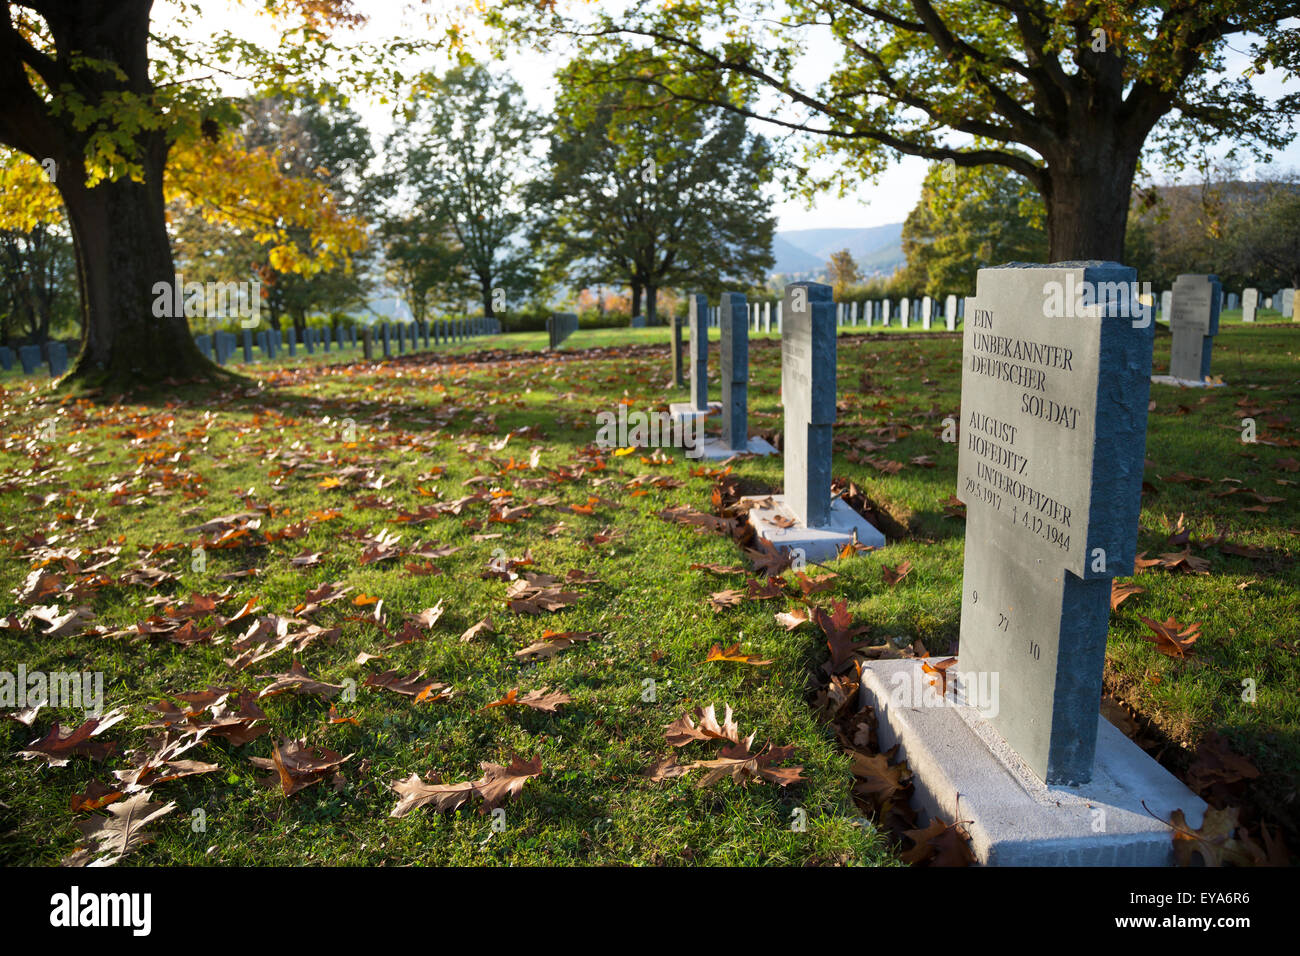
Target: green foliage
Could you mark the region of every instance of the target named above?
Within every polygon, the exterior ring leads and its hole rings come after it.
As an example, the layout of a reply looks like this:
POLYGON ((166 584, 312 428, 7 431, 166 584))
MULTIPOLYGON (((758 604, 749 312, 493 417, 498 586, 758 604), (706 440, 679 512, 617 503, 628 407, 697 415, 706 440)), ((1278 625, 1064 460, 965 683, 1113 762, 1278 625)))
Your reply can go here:
POLYGON ((1144 152, 1176 168, 1197 158, 1204 142, 1223 138, 1261 158, 1289 142, 1294 94, 1271 100, 1255 87, 1255 69, 1244 74, 1224 70, 1229 44, 1248 46, 1258 65, 1294 69, 1300 55, 1282 22, 1297 11, 1291 0, 1208 0, 1198 3, 1011 0, 884 0, 866 5, 855 0, 657 0, 614 11, 521 0, 497 0, 487 18, 510 38, 531 44, 563 37, 584 56, 598 50, 610 63, 606 78, 644 84, 654 97, 722 106, 805 134, 804 164, 791 164, 787 181, 810 198, 825 188, 852 189, 862 178, 873 178, 902 153, 965 166, 1000 165, 1026 178, 1047 202, 1054 255, 1119 254, 1130 186, 1144 152), (807 55, 829 30, 840 56, 810 73, 807 55))
POLYGON ((549 177, 533 190, 546 214, 535 233, 550 255, 550 268, 581 286, 608 284, 631 286, 633 313, 657 314, 657 289, 685 286, 710 294, 758 281, 772 262, 770 251, 775 222, 761 188, 771 180, 773 157, 765 140, 749 132, 742 117, 719 110, 658 102, 641 83, 607 83, 602 78, 611 65, 599 59, 578 60, 560 71, 555 124, 550 146, 549 177))
POLYGON ((543 118, 528 107, 518 83, 475 63, 454 68, 441 78, 427 73, 416 85, 416 93, 405 110, 405 121, 387 140, 385 178, 400 194, 396 216, 403 220, 408 213, 426 219, 435 236, 445 229, 458 247, 458 266, 473 282, 487 316, 523 300, 536 275, 529 250, 520 243, 529 211, 525 186, 537 161, 528 154, 544 128, 543 118))
POLYGON ((963 170, 947 163, 933 167, 924 180, 920 200, 904 222, 902 244, 907 260, 904 282, 909 292, 939 296, 951 293, 973 295, 978 268, 1014 261, 1044 261, 1047 256, 1047 237, 1043 225, 1045 208, 1028 183, 996 165, 963 170))
POLYGON ((28 231, 0 230, 0 342, 9 343, 20 337, 39 343, 61 332, 76 331, 78 304, 75 264, 72 242, 62 229, 39 222, 28 231))

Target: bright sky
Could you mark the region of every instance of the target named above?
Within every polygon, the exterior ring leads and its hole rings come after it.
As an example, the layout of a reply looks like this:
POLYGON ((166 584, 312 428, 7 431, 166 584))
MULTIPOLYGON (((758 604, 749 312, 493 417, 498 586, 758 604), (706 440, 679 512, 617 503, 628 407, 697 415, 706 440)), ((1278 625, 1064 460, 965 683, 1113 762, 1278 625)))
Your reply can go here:
MULTIPOLYGON (((776 209, 780 230, 865 227, 903 221, 917 201, 928 163, 920 158, 906 157, 889 167, 874 183, 862 183, 851 196, 821 195, 810 210, 802 201, 777 202, 776 209)), ((413 36, 429 30, 421 6, 387 1, 383 3, 359 3, 371 20, 356 37, 374 42, 391 36, 413 36)), ((526 51, 512 55, 506 63, 495 66, 506 70, 521 84, 533 107, 548 111, 553 101, 552 74, 561 57, 526 51)), ((266 33, 268 21, 254 12, 255 2, 245 6, 208 6, 198 25, 200 34, 210 25, 226 27, 253 38, 266 33)), ((800 79, 810 86, 817 81, 824 64, 838 60, 838 47, 826 36, 812 43, 800 71, 800 79)), ((376 104, 354 103, 374 133, 376 149, 393 124, 387 107, 376 104)), ((1272 71, 1257 80, 1257 89, 1269 96, 1300 90, 1300 80, 1286 81, 1281 71, 1272 71)), ((1300 142, 1295 140, 1274 160, 1273 169, 1300 168, 1300 142)), ((1239 72, 1248 66, 1244 44, 1237 43, 1238 50, 1228 54, 1228 72, 1239 72)), ((154 21, 156 28, 166 19, 169 3, 162 0, 155 6, 154 21)), ((440 72, 448 66, 444 57, 429 63, 411 63, 412 72, 432 66, 440 72)), ((756 132, 772 134, 777 131, 767 124, 754 123, 756 132)), ((431 8, 446 7, 451 0, 432 0, 431 8)))

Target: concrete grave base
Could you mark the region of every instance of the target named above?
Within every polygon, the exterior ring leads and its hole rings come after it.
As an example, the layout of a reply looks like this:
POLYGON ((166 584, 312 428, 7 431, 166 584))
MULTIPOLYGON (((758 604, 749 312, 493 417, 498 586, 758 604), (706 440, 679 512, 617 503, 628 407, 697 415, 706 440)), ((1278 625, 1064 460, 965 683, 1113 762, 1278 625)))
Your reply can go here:
POLYGON ((1224 387, 1227 383, 1174 378, 1176 377, 1168 375, 1152 375, 1151 383, 1189 388, 1203 388, 1224 387))
POLYGON ((746 449, 736 449, 724 446, 720 437, 706 436, 701 452, 700 457, 710 460, 720 460, 729 458, 735 455, 746 454, 764 456, 778 454, 777 449, 764 439, 760 437, 749 437, 746 449))
POLYGON ((794 549, 802 549, 806 562, 821 563, 835 558, 843 547, 856 539, 858 543, 874 548, 883 548, 886 543, 884 535, 838 497, 831 502, 830 523, 824 528, 808 528, 797 524, 784 528, 775 519, 779 518, 787 520, 794 517, 785 506, 785 495, 773 495, 760 498, 744 498, 742 502, 766 501, 769 496, 773 503, 771 507, 755 505, 748 512, 751 523, 759 535, 767 539, 780 551, 788 552, 794 549))
POLYGON ((721 413, 721 402, 710 402, 707 412, 694 406, 688 402, 675 402, 669 404, 669 414, 674 421, 692 419, 721 413))
POLYGON ((1173 866, 1172 830, 1162 822, 1180 808, 1192 829, 1201 827, 1207 805, 1101 715, 1092 782, 1076 786, 1047 786, 1036 777, 974 707, 940 697, 918 659, 864 662, 861 687, 862 702, 874 708, 882 752, 897 745, 913 774, 915 805, 921 812, 921 827, 936 813, 946 821, 960 820, 970 836, 972 850, 980 864, 1007 866, 1173 866))

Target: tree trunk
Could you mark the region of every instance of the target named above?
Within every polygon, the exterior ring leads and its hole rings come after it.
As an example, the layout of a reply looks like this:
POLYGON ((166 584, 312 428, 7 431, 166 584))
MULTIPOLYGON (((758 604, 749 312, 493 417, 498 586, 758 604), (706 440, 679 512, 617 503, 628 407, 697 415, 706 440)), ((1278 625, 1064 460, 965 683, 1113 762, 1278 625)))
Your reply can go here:
POLYGON ((484 276, 480 278, 481 292, 485 318, 492 318, 495 314, 493 310, 491 281, 489 276, 484 276))
POLYGON ((631 310, 632 316, 640 315, 643 293, 643 288, 640 283, 634 282, 631 285, 631 310))
POLYGON ((657 306, 657 287, 652 281, 647 283, 646 288, 646 301, 645 316, 647 328, 656 324, 657 306))
POLYGON ((1046 207, 1050 262, 1093 260, 1123 261, 1127 222, 1133 185, 1141 144, 1129 146, 1124 135, 1114 129, 1113 118, 1106 117, 1104 122, 1097 123, 1082 148, 1072 141, 1072 148, 1048 157, 1044 198, 1046 207))
POLYGON ((124 178, 86 188, 80 172, 59 177, 57 183, 68 214, 75 243, 82 297, 83 325, 81 352, 68 380, 91 386, 133 387, 195 377, 213 378, 219 370, 197 350, 182 308, 179 314, 156 315, 157 283, 165 283, 168 291, 165 312, 175 313, 175 271, 165 224, 162 183, 166 146, 161 134, 151 134, 152 141, 145 148, 146 175, 143 184, 124 178))

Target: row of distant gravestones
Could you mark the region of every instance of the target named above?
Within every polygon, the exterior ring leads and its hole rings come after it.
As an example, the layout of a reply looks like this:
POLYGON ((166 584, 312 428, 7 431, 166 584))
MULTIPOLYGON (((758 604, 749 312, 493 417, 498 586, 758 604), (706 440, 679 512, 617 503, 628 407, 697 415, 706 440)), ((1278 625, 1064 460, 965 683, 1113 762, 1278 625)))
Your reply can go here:
POLYGON ((67 347, 61 342, 51 341, 45 345, 45 358, 42 357, 42 347, 38 345, 20 346, 16 352, 8 347, 0 347, 0 366, 6 371, 12 370, 16 356, 24 375, 34 375, 43 363, 47 365, 51 377, 56 378, 64 374, 67 370, 69 355, 67 347))
MULTIPOLYGON (((942 319, 946 330, 954 332, 964 317, 965 296, 949 295, 942 299, 925 296, 915 299, 904 297, 896 304, 890 299, 839 302, 834 304, 836 328, 866 326, 889 327, 894 321, 902 328, 910 328, 914 322, 923 330, 930 330, 936 321, 942 319)), ((784 330, 784 302, 747 302, 749 329, 754 332, 772 332, 774 326, 778 334, 784 330)), ((708 307, 708 327, 719 328, 720 307, 708 307)))
MULTIPOLYGON (((384 322, 373 328, 363 329, 359 337, 356 326, 333 329, 329 327, 306 329, 301 344, 307 354, 314 354, 317 349, 329 354, 331 347, 357 349, 359 340, 366 359, 374 358, 373 349, 376 341, 381 345, 383 358, 429 348, 502 332, 499 320, 485 317, 460 320, 438 320, 393 324, 384 322)), ((290 357, 296 356, 299 344, 295 330, 291 327, 283 333, 277 329, 259 330, 242 329, 242 338, 224 331, 195 336, 196 345, 205 356, 219 364, 225 364, 241 345, 245 364, 254 362, 254 346, 264 360, 274 360, 286 349, 290 357)))
MULTIPOLYGON (((916 321, 924 331, 931 329, 935 320, 944 319, 947 331, 955 331, 964 315, 965 297, 949 295, 942 301, 926 296, 916 299, 902 298, 896 306, 890 299, 843 302, 835 304, 836 327, 873 326, 888 327, 894 320, 904 329, 916 321)), ((783 302, 768 302, 747 303, 750 331, 770 333, 774 325, 778 334, 782 332, 784 323, 783 302)), ((559 314, 547 320, 551 347, 555 349, 577 326, 577 317, 571 314, 559 314)), ((709 307, 707 323, 710 328, 719 328, 721 307, 709 307)), ((631 318, 629 328, 646 328, 646 317, 639 315, 631 318)))
MULTIPOLYGON (((501 334, 500 320, 480 317, 462 320, 438 320, 396 324, 382 323, 374 329, 364 329, 360 338, 366 359, 373 358, 373 342, 378 339, 385 359, 397 354, 424 349, 486 335, 501 334)), ((284 333, 277 329, 255 331, 242 329, 243 363, 253 363, 255 347, 263 360, 274 360, 287 348, 288 356, 296 356, 299 344, 295 330, 291 327, 284 333)), ((25 376, 35 374, 43 363, 47 365, 51 378, 58 378, 67 372, 69 356, 67 347, 62 342, 52 341, 46 344, 44 361, 40 345, 21 346, 15 354, 25 376)), ((305 329, 302 345, 308 355, 319 350, 329 354, 331 349, 358 348, 358 336, 356 327, 305 329)), ((219 330, 212 334, 195 335, 195 344, 208 359, 224 365, 241 345, 241 336, 219 330)), ((0 365, 7 372, 14 367, 15 351, 6 347, 0 347, 0 365)))

